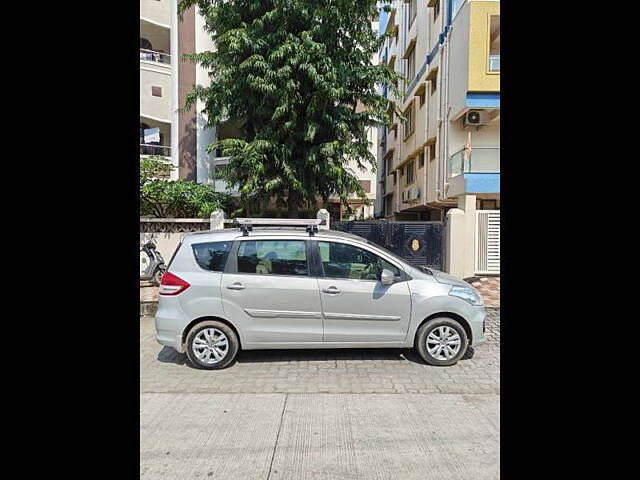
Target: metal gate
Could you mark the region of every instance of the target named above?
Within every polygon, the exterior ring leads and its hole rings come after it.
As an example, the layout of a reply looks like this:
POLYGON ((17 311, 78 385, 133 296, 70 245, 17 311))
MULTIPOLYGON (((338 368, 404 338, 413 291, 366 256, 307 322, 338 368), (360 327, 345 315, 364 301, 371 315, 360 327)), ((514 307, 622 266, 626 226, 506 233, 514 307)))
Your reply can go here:
POLYGON ((500 274, 500 210, 476 210, 476 217, 475 254, 475 266, 476 274, 500 274))
POLYGON ((443 270, 444 222, 425 221, 415 222, 361 221, 337 221, 331 223, 331 229, 347 232, 364 238, 393 252, 412 264, 426 266, 438 270, 443 270))

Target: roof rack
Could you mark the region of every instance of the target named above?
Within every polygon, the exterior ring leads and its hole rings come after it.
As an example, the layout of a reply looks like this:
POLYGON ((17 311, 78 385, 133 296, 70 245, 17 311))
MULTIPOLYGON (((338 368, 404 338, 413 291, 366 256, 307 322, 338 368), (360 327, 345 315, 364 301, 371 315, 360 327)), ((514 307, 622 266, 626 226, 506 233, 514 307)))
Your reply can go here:
POLYGON ((234 224, 239 226, 243 233, 243 236, 249 236, 249 231, 253 231, 253 226, 304 226, 311 237, 318 231, 318 225, 325 225, 326 221, 323 219, 299 219, 277 218, 234 218, 234 224))

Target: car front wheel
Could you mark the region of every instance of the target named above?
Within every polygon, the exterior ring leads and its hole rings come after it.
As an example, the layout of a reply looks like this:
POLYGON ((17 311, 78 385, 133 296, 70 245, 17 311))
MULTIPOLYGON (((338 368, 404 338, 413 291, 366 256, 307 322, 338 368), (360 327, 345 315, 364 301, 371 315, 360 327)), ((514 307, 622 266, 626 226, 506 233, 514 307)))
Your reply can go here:
POLYGON ((442 317, 432 319, 423 324, 417 331, 415 348, 419 354, 428 364, 436 366, 448 366, 456 364, 459 359, 465 354, 468 346, 468 338, 464 329, 459 322, 450 318, 442 317))
POLYGON ((221 369, 226 367, 232 363, 239 349, 239 341, 234 331, 227 325, 219 321, 204 321, 195 325, 187 335, 186 344, 186 351, 189 361, 195 366, 204 369, 221 369))

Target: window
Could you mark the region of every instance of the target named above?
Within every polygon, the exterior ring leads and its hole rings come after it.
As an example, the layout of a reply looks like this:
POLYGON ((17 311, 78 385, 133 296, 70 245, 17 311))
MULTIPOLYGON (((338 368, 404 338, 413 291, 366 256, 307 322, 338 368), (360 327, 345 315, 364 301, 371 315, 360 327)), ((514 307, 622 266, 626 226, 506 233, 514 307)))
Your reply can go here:
POLYGON ((399 170, 401 178, 402 177, 404 176, 404 166, 401 166, 399 170))
POLYGON ((436 146, 435 142, 429 145, 429 157, 430 161, 433 161, 435 159, 436 155, 436 146))
POLYGON ((412 160, 407 163, 407 173, 406 184, 409 185, 413 183, 414 181, 414 160, 412 160))
POLYGON ((490 42, 489 47, 488 70, 490 72, 500 72, 500 16, 495 16, 490 16, 490 29, 489 36, 490 42))
POLYGON ((435 92, 437 88, 437 75, 435 75, 431 78, 430 83, 430 93, 432 96, 435 92))
POLYGON ((408 58, 407 63, 407 76, 409 84, 414 78, 415 76, 415 47, 411 52, 408 58))
POLYGON ((424 105, 426 97, 425 91, 423 90, 419 95, 419 104, 421 108, 424 105))
POLYGON ((255 241, 244 241, 240 243, 237 260, 239 273, 286 275, 308 275, 308 269, 305 240, 257 240, 255 241))
POLYGON ((419 168, 423 168, 425 163, 425 156, 424 152, 423 152, 419 154, 419 168))
POLYGON ((411 28, 411 26, 416 16, 417 12, 417 0, 411 0, 409 1, 408 10, 409 24, 411 28))
POLYGON ((367 280, 379 280, 381 274, 383 269, 387 269, 393 272, 395 276, 399 276, 401 273, 400 269, 389 262, 374 254, 366 250, 351 245, 329 242, 318 242, 320 252, 320 256, 325 277, 367 280))
POLYGON ((441 1, 437 0, 436 1, 433 7, 434 11, 434 15, 433 19, 435 21, 438 17, 440 10, 440 2, 441 1))
POLYGON ((161 97, 162 97, 162 88, 159 86, 152 86, 151 89, 152 96, 161 97))
POLYGON ((371 181, 369 180, 359 180, 359 182, 363 189, 366 193, 370 193, 371 191, 371 181))
POLYGON ((413 133, 414 128, 413 113, 413 108, 414 104, 412 101, 410 105, 405 111, 403 115, 407 118, 403 122, 404 138, 406 139, 409 135, 413 133))
POLYGON ((192 247, 196 261, 200 267, 208 271, 221 272, 224 270, 228 254, 231 248, 232 242, 209 242, 207 243, 193 244, 192 247))

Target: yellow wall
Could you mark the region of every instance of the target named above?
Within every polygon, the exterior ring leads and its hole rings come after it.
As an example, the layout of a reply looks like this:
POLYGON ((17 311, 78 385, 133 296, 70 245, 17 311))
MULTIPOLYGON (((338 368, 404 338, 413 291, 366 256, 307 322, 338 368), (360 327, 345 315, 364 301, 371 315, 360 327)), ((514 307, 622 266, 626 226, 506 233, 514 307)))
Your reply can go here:
POLYGON ((469 39, 469 70, 468 91, 475 92, 500 92, 500 72, 488 73, 489 33, 489 24, 491 15, 500 15, 500 2, 469 2, 470 14, 469 39))

